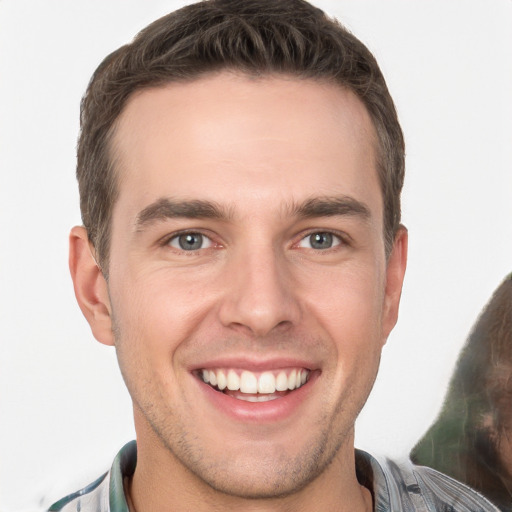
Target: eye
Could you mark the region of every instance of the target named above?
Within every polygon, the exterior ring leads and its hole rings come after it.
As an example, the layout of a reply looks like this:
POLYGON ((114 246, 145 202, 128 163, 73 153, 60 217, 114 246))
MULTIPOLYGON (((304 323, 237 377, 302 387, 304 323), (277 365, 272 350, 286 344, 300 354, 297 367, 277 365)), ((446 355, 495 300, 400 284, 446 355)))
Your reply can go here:
POLYGON ((340 238, 332 233, 328 232, 315 232, 303 238, 299 243, 299 247, 315 249, 316 250, 325 250, 340 245, 342 242, 340 238))
POLYGON ((203 234, 195 232, 187 232, 175 236, 170 239, 168 243, 171 247, 181 250, 188 251, 196 251, 202 249, 210 248, 213 244, 211 240, 203 234))

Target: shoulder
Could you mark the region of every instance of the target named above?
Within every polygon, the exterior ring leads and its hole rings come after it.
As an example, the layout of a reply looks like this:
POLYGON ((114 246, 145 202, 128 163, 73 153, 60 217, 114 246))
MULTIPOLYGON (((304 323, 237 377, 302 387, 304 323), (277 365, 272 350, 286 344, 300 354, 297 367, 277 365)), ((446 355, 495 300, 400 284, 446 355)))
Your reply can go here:
POLYGON ((376 511, 384 510, 426 512, 498 512, 500 511, 485 498, 469 487, 433 469, 421 466, 415 466, 408 460, 399 462, 386 459, 377 459, 364 452, 357 451, 358 471, 367 472, 363 478, 370 479, 373 487, 376 511))
POLYGON ((135 469, 137 457, 137 448, 134 440, 124 446, 116 456, 110 470, 95 481, 84 488, 59 500, 49 508, 48 512, 128 512, 123 485, 124 478, 132 475, 135 469))

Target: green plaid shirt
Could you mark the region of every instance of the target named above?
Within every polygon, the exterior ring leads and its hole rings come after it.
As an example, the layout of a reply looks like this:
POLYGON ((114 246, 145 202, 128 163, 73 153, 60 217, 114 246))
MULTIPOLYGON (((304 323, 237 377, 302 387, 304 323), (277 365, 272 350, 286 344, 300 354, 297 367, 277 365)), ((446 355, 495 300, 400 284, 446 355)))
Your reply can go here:
MULTIPOLYGON (((430 468, 412 465, 410 462, 398 463, 388 460, 379 461, 365 452, 356 449, 356 471, 360 483, 373 490, 375 512, 500 512, 497 508, 479 494, 463 484, 430 468)), ((83 489, 60 500, 50 507, 49 512, 129 512, 123 488, 123 478, 133 474, 137 459, 136 442, 132 441, 124 446, 115 458, 111 470, 83 489)))

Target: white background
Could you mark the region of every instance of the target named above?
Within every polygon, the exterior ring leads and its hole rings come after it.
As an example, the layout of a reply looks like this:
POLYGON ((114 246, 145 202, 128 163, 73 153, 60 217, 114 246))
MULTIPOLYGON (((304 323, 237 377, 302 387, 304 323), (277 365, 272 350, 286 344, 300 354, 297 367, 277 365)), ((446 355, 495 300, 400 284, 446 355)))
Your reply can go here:
MULTIPOLYGON (((95 67, 106 54, 129 40, 144 25, 186 2, 155 0, 0 0, 0 497, 0 512, 34 510, 91 481, 107 469, 119 447, 134 436, 129 398, 120 377, 113 350, 95 342, 75 302, 67 269, 67 235, 71 226, 80 222, 74 172, 79 100, 95 67)), ((384 351, 381 370, 374 392, 358 424, 357 446, 396 457, 406 454, 436 415, 459 350, 473 322, 495 288, 512 268, 512 0, 372 0, 317 0, 317 4, 338 17, 376 53, 397 106, 407 140, 407 174, 402 218, 410 231, 410 260, 403 297, 401 318, 384 351)))

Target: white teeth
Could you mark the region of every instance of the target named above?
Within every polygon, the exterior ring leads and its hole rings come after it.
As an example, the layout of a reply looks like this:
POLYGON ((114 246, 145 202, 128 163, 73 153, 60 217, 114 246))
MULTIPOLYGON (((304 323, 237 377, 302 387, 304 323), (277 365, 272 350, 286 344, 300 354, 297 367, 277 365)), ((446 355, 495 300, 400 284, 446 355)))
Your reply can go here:
POLYGON ((258 393, 265 393, 267 394, 274 393, 276 389, 276 380, 274 376, 271 372, 265 372, 260 375, 258 382, 258 393))
POLYGON ((296 372, 297 371, 293 370, 292 371, 288 377, 288 389, 290 390, 294 390, 296 386, 296 372))
POLYGON ((257 393, 258 389, 258 380, 253 373, 247 371, 243 371, 241 375, 240 382, 240 391, 243 393, 257 393))
MULTIPOLYGON (((250 399, 250 401, 265 401, 258 399, 262 396, 266 396, 265 400, 278 398, 275 396, 271 397, 276 391, 279 392, 297 389, 306 383, 308 378, 309 370, 303 369, 292 369, 288 375, 283 369, 276 374, 271 371, 267 371, 257 374, 246 370, 242 371, 240 375, 233 369, 228 370, 226 375, 226 370, 210 370, 202 369, 201 374, 202 378, 205 383, 209 383, 212 387, 216 387, 221 391, 227 389, 231 391, 239 391, 248 395, 258 395, 255 400, 250 399)), ((249 400, 248 396, 243 398, 249 400)))
POLYGON ((227 377, 227 388, 234 391, 239 390, 240 386, 240 379, 237 374, 233 370, 229 370, 227 377))
POLYGON ((226 388, 227 384, 227 379, 225 374, 221 369, 217 374, 217 386, 220 390, 224 390, 226 388))
POLYGON ((284 391, 288 389, 288 379, 286 373, 282 370, 278 375, 276 379, 276 390, 279 391, 284 391))

